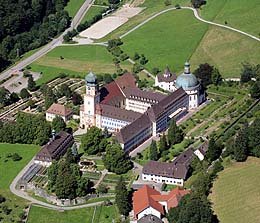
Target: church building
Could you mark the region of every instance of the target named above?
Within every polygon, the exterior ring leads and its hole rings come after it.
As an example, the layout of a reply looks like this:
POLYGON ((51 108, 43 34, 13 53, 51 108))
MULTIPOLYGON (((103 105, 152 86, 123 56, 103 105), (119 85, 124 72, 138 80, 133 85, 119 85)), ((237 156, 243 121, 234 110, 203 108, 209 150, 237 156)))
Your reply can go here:
POLYGON ((190 65, 187 61, 184 66, 184 72, 180 75, 177 78, 176 74, 172 74, 170 71, 168 65, 165 70, 162 74, 157 75, 155 81, 155 86, 157 86, 164 90, 173 92, 177 90, 179 88, 183 88, 185 91, 189 96, 189 110, 192 109, 197 108, 204 100, 205 102, 205 94, 204 90, 203 90, 200 82, 190 71, 190 65))

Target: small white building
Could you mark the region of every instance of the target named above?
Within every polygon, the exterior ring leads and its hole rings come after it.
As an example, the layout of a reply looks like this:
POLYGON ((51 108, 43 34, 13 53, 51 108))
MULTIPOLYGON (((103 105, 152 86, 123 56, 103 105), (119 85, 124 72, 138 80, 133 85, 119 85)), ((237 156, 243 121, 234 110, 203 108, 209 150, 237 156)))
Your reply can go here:
POLYGON ((173 92, 173 91, 177 90, 176 85, 175 87, 176 77, 177 79, 176 74, 172 74, 170 71, 169 67, 167 66, 163 73, 157 75, 155 79, 155 86, 157 86, 164 90, 173 92))
POLYGON ((55 103, 50 106, 50 107, 46 112, 46 120, 52 122, 55 117, 58 116, 62 118, 66 122, 73 118, 73 111, 63 105, 55 103))
POLYGON ((200 161, 204 160, 208 147, 208 143, 207 141, 205 142, 196 149, 194 153, 199 159, 200 161))

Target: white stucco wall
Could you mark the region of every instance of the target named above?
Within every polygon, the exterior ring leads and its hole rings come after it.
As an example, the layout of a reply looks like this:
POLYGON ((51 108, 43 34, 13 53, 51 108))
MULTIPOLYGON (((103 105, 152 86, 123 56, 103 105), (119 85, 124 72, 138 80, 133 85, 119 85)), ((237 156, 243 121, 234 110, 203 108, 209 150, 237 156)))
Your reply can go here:
POLYGON ((168 184, 173 185, 183 186, 184 182, 184 180, 182 179, 171 178, 162 176, 158 176, 147 174, 142 173, 142 180, 147 181, 149 181, 159 183, 164 183, 168 184))
POLYGON ((137 217, 138 220, 146 215, 150 215, 149 214, 156 216, 161 219, 161 213, 153 208, 151 207, 149 207, 147 208, 138 214, 137 217))

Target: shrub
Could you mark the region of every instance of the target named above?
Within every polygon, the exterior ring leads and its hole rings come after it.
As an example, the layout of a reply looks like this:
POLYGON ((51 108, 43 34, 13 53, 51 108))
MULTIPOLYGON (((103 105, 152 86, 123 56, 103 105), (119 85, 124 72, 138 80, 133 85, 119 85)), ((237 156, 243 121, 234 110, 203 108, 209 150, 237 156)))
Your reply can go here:
POLYGON ((15 153, 12 155, 12 160, 14 161, 18 161, 22 159, 22 158, 19 154, 15 153))

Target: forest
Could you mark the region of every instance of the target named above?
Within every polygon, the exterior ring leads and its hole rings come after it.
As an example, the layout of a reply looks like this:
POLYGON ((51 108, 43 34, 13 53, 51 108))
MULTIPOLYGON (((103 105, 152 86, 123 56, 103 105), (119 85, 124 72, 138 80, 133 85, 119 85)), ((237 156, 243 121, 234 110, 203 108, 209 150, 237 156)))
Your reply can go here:
POLYGON ((0 71, 4 70, 5 68, 16 60, 26 52, 39 47, 45 44, 58 34, 65 30, 70 25, 70 18, 68 14, 64 9, 64 8, 69 0, 0 0, 0 71))

